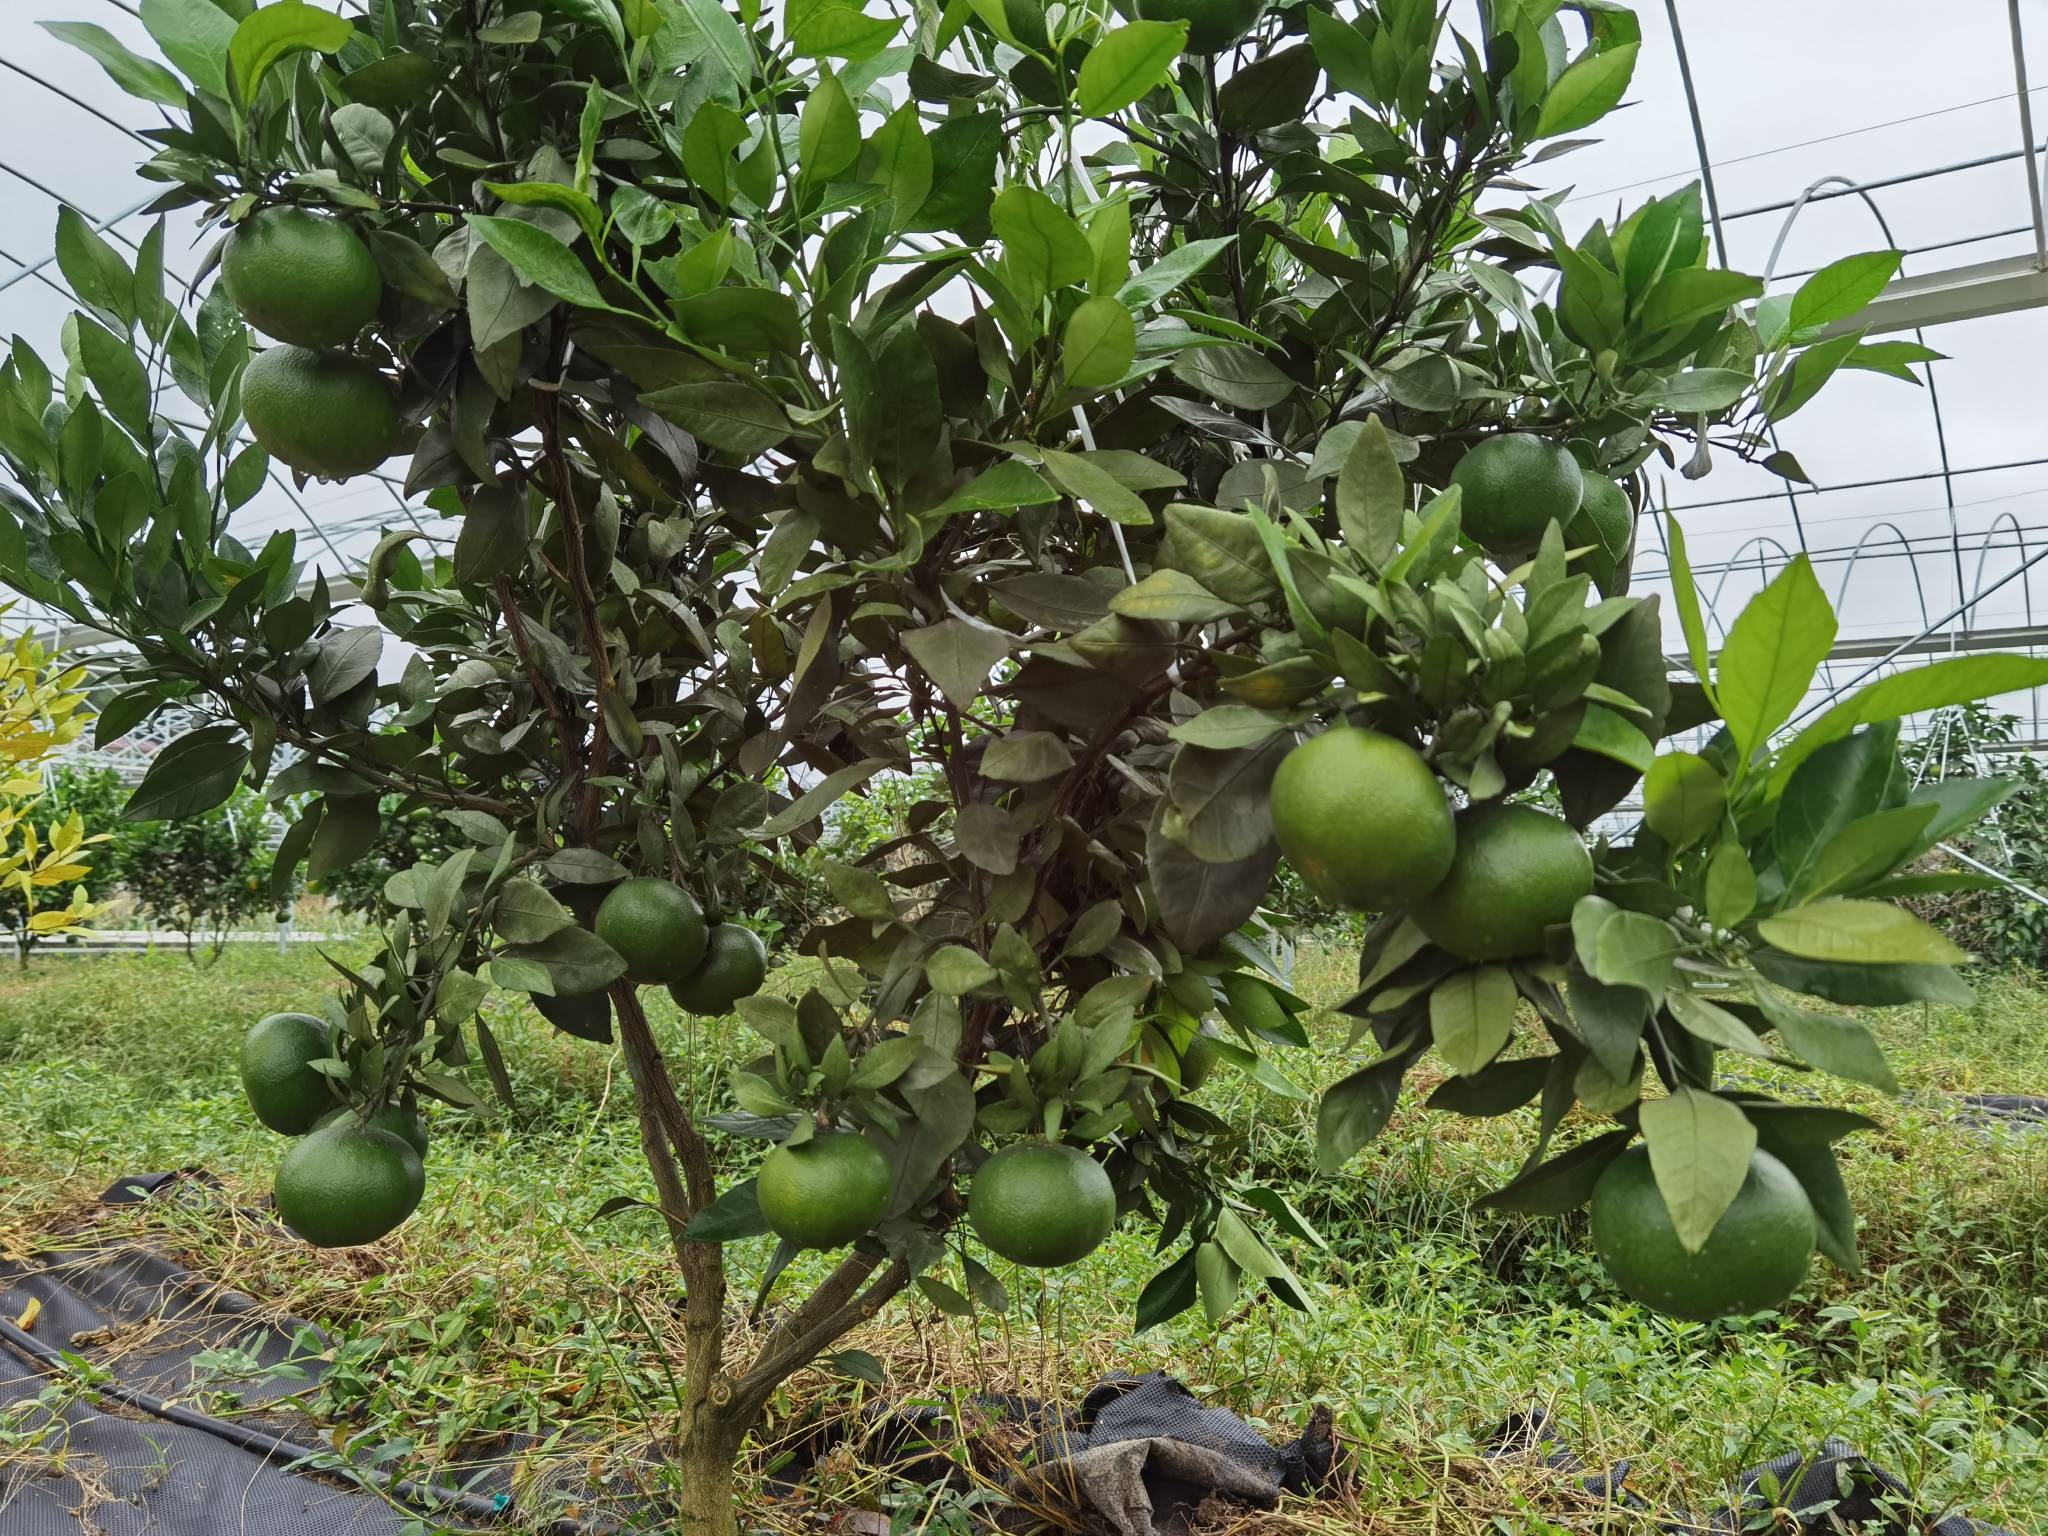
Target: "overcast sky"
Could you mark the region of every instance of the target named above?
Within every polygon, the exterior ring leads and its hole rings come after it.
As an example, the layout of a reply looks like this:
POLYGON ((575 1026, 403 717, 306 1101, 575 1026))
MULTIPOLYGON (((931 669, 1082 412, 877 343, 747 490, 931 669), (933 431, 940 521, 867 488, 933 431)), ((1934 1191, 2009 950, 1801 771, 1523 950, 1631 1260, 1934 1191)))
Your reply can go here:
MULTIPOLYGON (((1823 175, 1870 181, 2016 150, 2021 143, 2006 6, 1998 0, 1957 0, 1935 12, 1904 0, 1679 0, 1719 197, 1726 214, 1786 200, 1823 175)), ((1847 550, 1866 542, 1841 604, 1844 634, 1909 634, 2005 573, 2048 540, 2048 464, 1989 471, 1985 467, 2048 456, 2048 317, 2034 312, 1946 326, 1926 339, 1954 359, 1935 367, 1952 467, 1953 485, 1962 567, 1947 544, 1951 516, 1941 478, 1799 495, 1799 521, 1832 598, 1848 575, 1847 550), (1923 553, 1906 560, 1888 523, 1923 553)), ((0 82, 0 280, 49 249, 56 204, 22 177, 32 177, 100 219, 150 195, 131 170, 144 148, 9 68, 0 82)), ((1645 40, 1628 106, 1600 126, 1603 142, 1538 168, 1547 185, 1574 187, 1573 218, 1605 217, 1696 177, 1695 154, 1665 8, 1656 0, 1642 10, 1645 40)), ((1783 440, 1822 485, 1937 474, 1941 463, 1928 392, 1870 374, 1843 375, 1786 427, 1783 440)), ((1908 248, 2028 225, 2026 164, 2018 159, 1875 192, 1897 244, 1908 248)), ((6 0, 0 58, 139 128, 154 114, 107 83, 96 65, 29 24, 35 18, 95 21, 146 52, 147 36, 117 0, 6 0)), ((1782 494, 1773 499, 1696 509, 1684 519, 1698 565, 1746 561, 1727 578, 1719 608, 1724 617, 1803 540, 1782 494)), ((1859 198, 1812 204, 1790 235, 1778 267, 1787 274, 1887 242, 1859 198)), ((314 520, 359 554, 378 521, 402 515, 384 485, 362 480, 306 494, 314 520)), ((0 332, 20 332, 51 357, 64 304, 32 277, 0 291, 0 332)), ((1981 604, 1973 628, 2048 621, 2048 563, 1981 604)), ((1669 481, 1675 506, 1779 491, 1775 479, 1730 461, 1704 482, 1669 481)), ((1728 218, 1729 265, 1760 273, 1784 215, 1728 218)), ((1908 272, 1926 272, 2031 250, 2030 232, 1908 257, 1908 272)), ((2048 0, 2020 0, 2035 95, 2048 129, 2048 0)), ((245 509, 251 532, 295 522, 309 553, 319 548, 305 520, 279 492, 245 509)), ((170 265, 189 274, 197 257, 190 220, 174 226, 170 265)), ((1647 576, 1663 565, 1655 547, 1638 561, 1647 576)), ((1711 597, 1722 575, 1711 570, 1702 582, 1711 597)), ((1458 0, 1457 17, 1469 25, 1471 4, 1458 0)))

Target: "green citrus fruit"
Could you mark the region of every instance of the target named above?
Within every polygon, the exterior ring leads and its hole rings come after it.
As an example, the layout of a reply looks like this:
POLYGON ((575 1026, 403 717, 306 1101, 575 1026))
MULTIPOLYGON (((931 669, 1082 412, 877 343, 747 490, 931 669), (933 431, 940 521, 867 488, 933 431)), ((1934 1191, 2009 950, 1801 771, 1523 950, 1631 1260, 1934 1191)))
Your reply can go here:
POLYGON ((428 1127, 416 1104, 387 1103, 367 1118, 361 1116, 353 1106, 340 1106, 319 1117, 316 1129, 323 1129, 338 1122, 346 1121, 391 1133, 406 1142, 423 1160, 427 1154, 429 1139, 428 1127))
POLYGON ((228 238, 222 257, 222 274, 228 295, 252 326, 281 342, 309 348, 337 347, 349 343, 377 313, 384 285, 370 250, 345 222, 300 208, 275 205, 258 211, 242 222, 228 238))
POLYGON ((1137 0, 1137 10, 1142 19, 1167 22, 1185 20, 1190 24, 1185 51, 1196 54, 1218 54, 1241 39, 1257 21, 1264 8, 1264 0, 1137 0))
POLYGON ((1324 899, 1349 908, 1371 911, 1409 904, 1436 887, 1451 866, 1455 842, 1452 814, 1437 778, 1417 752, 1393 738, 1365 729, 1337 726, 1294 748, 1282 761, 1271 785, 1270 809, 1280 848, 1311 889, 1324 899))
POLYGON ((1413 906, 1410 914, 1433 943, 1468 961, 1497 961, 1540 953, 1548 926, 1568 922, 1578 900, 1593 890, 1591 857, 1578 833, 1561 819, 1532 807, 1489 802, 1461 813, 1457 820, 1457 843, 1449 874, 1438 887, 1413 906))
POLYGON ((1817 1236, 1816 1218, 1801 1184, 1782 1162, 1767 1152, 1755 1151, 1742 1188, 1697 1254, 1685 1251, 1656 1184, 1646 1147, 1637 1145, 1620 1156, 1600 1175, 1591 1204, 1591 1231, 1596 1253, 1612 1279, 1626 1295, 1663 1314, 1699 1321, 1775 1308, 1793 1293, 1804 1278, 1817 1236))
POLYGON ((975 1232, 993 1252, 1018 1264, 1043 1268, 1073 1264, 1095 1250, 1108 1237, 1116 1218, 1116 1197, 1109 1177, 1097 1161, 1080 1148, 1031 1141, 1006 1147, 992 1156, 973 1177, 967 1210, 975 1232))
POLYGON ((614 1037, 611 1003, 607 992, 601 989, 582 994, 555 996, 532 995, 532 1000, 538 1012, 557 1029, 576 1038, 596 1043, 610 1043, 614 1037))
POLYGON ((1196 1034, 1179 1058, 1181 1091, 1191 1094, 1200 1090, 1212 1073, 1219 1059, 1214 1041, 1206 1034, 1196 1034))
POLYGON ((1567 527, 1580 507, 1584 477, 1578 462, 1564 446, 1530 434, 1506 433, 1484 439, 1466 453, 1451 474, 1451 483, 1461 488, 1460 523, 1467 538, 1492 553, 1510 555, 1533 549, 1552 520, 1567 527))
POLYGON ((628 978, 642 984, 677 982, 690 974, 704 957, 707 941, 706 925, 698 904, 690 894, 668 880, 638 876, 615 885, 598 908, 595 933, 626 961, 628 978))
POLYGON ((1603 594, 1612 594, 1620 564, 1626 558, 1633 537, 1634 511, 1627 495, 1619 485, 1603 476, 1589 474, 1584 477, 1584 492, 1579 510, 1565 531, 1566 547, 1590 546, 1590 551, 1580 560, 1603 594))
POLYGON ((258 1119, 270 1129, 293 1136, 308 1133, 336 1101, 328 1079, 308 1064, 331 1055, 327 1023, 317 1017, 300 1013, 280 1013, 262 1018, 247 1032, 240 1052, 240 1074, 245 1093, 258 1119))
POLYGON ((337 480, 374 469, 397 450, 401 428, 396 401, 383 376, 368 363, 345 353, 315 351, 285 344, 264 350, 247 365, 242 382, 242 408, 251 433, 275 457, 301 473, 337 480))
POLYGON ((690 974, 669 986, 670 995, 685 1012, 715 1017, 728 1012, 737 1000, 757 993, 765 980, 767 952, 764 942, 752 931, 735 923, 721 923, 710 928, 706 940, 704 957, 690 974))
POLYGON ((278 1170, 273 1191, 280 1216, 299 1235, 319 1248, 353 1246, 375 1241, 399 1226, 416 1208, 424 1189, 424 1169, 417 1151, 402 1138, 386 1130, 343 1121, 309 1134, 290 1149, 278 1170))
POLYGON ((757 1199, 764 1220, 779 1237, 801 1248, 830 1249, 845 1246, 870 1231, 886 1209, 894 1180, 882 1150, 861 1135, 845 1132, 821 1132, 805 1143, 775 1147, 763 1161, 757 1175, 757 1199))

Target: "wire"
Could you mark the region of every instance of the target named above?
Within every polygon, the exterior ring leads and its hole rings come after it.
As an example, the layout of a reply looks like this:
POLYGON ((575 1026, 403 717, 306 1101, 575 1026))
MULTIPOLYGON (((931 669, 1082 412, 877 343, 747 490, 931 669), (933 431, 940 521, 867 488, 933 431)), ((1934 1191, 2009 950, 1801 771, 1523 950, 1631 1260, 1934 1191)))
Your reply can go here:
POLYGON ((4 67, 65 100, 84 112, 130 137, 154 151, 161 147, 131 127, 61 87, 0 55, 0 67, 4 67))
MULTIPOLYGON (((1812 495, 1856 489, 1863 489, 1942 478, 1945 473, 1958 475, 1993 472, 2048 464, 2048 456, 1976 466, 1961 466, 1948 471, 1940 470, 1823 485, 1809 484, 1804 494, 1812 495)), ((1776 491, 1674 504, 1671 510, 1676 513, 1725 506, 1777 500, 1781 493, 1776 491)), ((1940 510, 1923 508, 1915 510, 1940 510)))
MULTIPOLYGON (((1715 163, 1718 168, 1741 164, 1817 145, 2009 100, 2015 94, 2008 92, 1988 97, 1900 117, 1720 160, 1715 163)), ((1610 196, 1618 193, 1698 174, 1697 166, 1612 186, 1594 192, 1578 193, 1563 200, 1566 204, 1610 196)), ((2048 86, 2031 87, 2029 93, 2048 90, 2048 86)))

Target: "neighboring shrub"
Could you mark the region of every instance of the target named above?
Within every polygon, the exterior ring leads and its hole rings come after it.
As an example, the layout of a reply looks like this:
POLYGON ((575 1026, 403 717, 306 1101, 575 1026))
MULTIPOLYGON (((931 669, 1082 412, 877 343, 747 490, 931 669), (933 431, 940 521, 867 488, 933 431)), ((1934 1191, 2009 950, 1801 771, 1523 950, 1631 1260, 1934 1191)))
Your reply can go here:
MULTIPOLYGON (((2048 894, 2048 770, 2029 752, 2011 750, 2022 724, 2017 717, 1972 704, 1938 714, 1926 734, 1903 749, 1908 771, 1921 782, 1996 776, 2013 780, 2016 787, 1991 815, 1951 840, 1962 853, 2000 870, 2033 891, 2048 894)), ((1989 966, 2048 968, 2048 907, 2026 891, 1995 884, 1987 889, 1958 891, 1925 897, 1916 903, 1918 910, 1989 966)), ((1930 867, 1954 868, 1954 861, 1936 855, 1930 867)))
POLYGON ((196 960, 199 937, 207 937, 210 955, 217 958, 231 929, 273 909, 269 886, 274 856, 267 842, 268 812, 260 796, 240 788, 224 805, 182 821, 136 823, 120 834, 116 848, 122 883, 151 922, 183 934, 187 953, 196 960))

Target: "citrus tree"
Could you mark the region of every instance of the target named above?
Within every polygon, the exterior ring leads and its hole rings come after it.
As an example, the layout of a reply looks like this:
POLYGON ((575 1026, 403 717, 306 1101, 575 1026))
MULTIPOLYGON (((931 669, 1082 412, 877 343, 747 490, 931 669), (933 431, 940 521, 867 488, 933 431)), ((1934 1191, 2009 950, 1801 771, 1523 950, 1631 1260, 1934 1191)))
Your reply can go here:
POLYGON ((1324 899, 1382 911, 1362 953, 1359 1065, 1321 1100, 1322 1158, 1337 1168, 1387 1119, 1404 1069, 1433 1045, 1453 1073, 1439 1106, 1492 1115, 1540 1100, 1537 1151, 1496 1203, 1559 1210, 1598 1194, 1595 1234, 1623 1286, 1693 1313, 1779 1299, 1819 1247, 1848 1262, 1851 1222, 1828 1147, 1856 1117, 1718 1086, 1723 1050, 1882 1081, 1870 1035, 1795 998, 1877 1003, 1956 994, 1953 947, 1885 900, 1891 871, 1980 808, 1976 790, 1905 794, 1892 735, 1901 712, 2040 679, 2039 664, 1974 657, 1878 684, 1785 737, 1834 624, 1802 563, 1744 614, 1714 669, 1671 529, 1691 680, 1668 678, 1659 604, 1626 593, 1647 469, 1734 453, 1798 474, 1766 437, 1843 366, 1906 374, 1923 352, 1838 328, 1888 279, 1895 254, 1849 258, 1782 298, 1705 262, 1698 194, 1682 190, 1572 238, 1514 179, 1621 101, 1640 38, 1612 0, 1498 2, 1468 39, 1423 1, 1097 5, 722 6, 717 0, 375 0, 363 15, 155 0, 142 13, 171 67, 70 32, 172 121, 145 173, 226 226, 196 315, 166 299, 160 226, 132 264, 66 212, 56 250, 79 300, 60 373, 17 342, 0 374, 5 580, 134 648, 100 728, 116 735, 171 699, 214 714, 159 759, 130 814, 190 816, 249 783, 303 806, 276 861, 319 880, 378 841, 381 797, 439 814, 465 846, 393 875, 381 947, 319 1012, 261 1021, 243 1059, 258 1114, 297 1140, 278 1173, 280 1211, 315 1242, 363 1242, 401 1222, 421 1193, 416 1097, 473 1102, 462 1062, 507 1088, 482 1003, 525 992, 564 1030, 619 1044, 686 1301, 679 1477, 690 1530, 733 1530, 731 1463, 775 1387, 915 1280, 940 1305, 1001 1290, 963 1238, 1023 1265, 1072 1262, 1126 1216, 1157 1221, 1164 1265, 1137 1300, 1138 1323, 1235 1306, 1244 1277, 1310 1304, 1276 1244, 1308 1233, 1283 1196, 1218 1174, 1233 1129, 1189 1094, 1212 1064, 1299 1094, 1266 1054, 1307 1039, 1259 916, 1283 849, 1324 899), (449 548, 396 530, 369 555, 353 606, 284 532, 245 544, 231 518, 273 465, 332 478, 399 455, 408 491, 461 523, 449 548), (905 777, 924 785, 895 836, 824 870, 836 911, 791 946, 816 960, 795 996, 759 992, 766 956, 727 914, 760 906, 841 799, 905 777), (655 984, 759 1039, 719 1114, 687 1101, 638 991, 655 984), (726 1335, 731 1241, 774 1233, 763 1293, 806 1246, 843 1254, 742 1359, 726 1335), (1590 852, 1579 832, 1642 785, 1643 826, 1590 852), (711 1135, 761 1142, 759 1175, 718 1187, 711 1135), (1774 1260, 1728 1294, 1724 1239, 1774 1260), (1571 821, 1507 802, 1547 773, 1571 821), (1550 1148, 1574 1104, 1613 1128, 1550 1148), (205 417, 196 435, 166 419, 171 388, 205 417), (1701 753, 1656 743, 1722 719, 1701 753))

